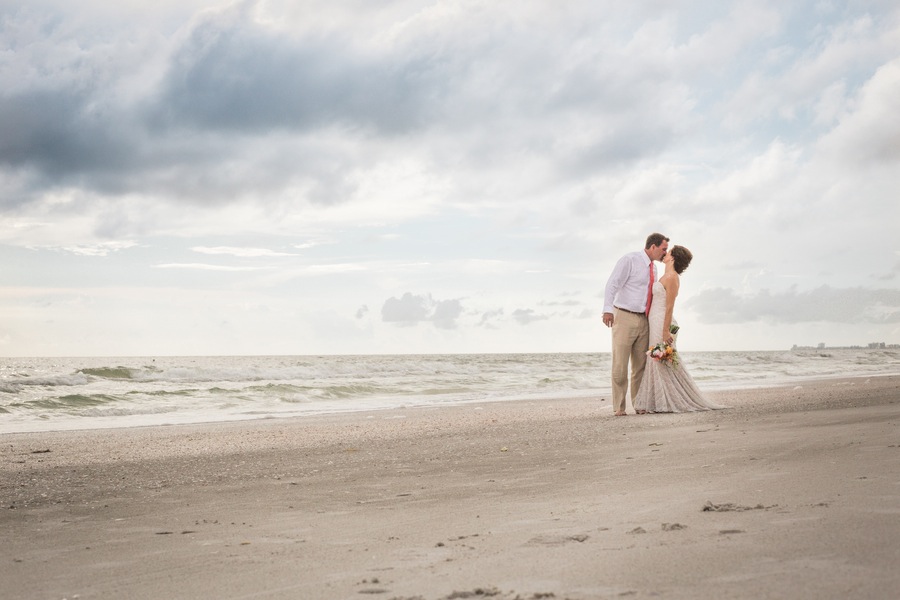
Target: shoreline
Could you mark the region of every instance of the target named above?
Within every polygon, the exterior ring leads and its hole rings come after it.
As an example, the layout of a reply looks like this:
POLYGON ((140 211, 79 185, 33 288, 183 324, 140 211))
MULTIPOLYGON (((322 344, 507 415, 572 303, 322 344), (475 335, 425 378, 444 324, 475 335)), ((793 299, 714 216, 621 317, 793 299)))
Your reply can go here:
MULTIPOLYGON (((57 425, 41 422, 41 427, 18 430, 0 430, 0 442, 4 436, 35 435, 130 429, 201 426, 214 426, 220 424, 250 424, 268 421, 286 421, 312 419, 334 416, 375 415, 386 411, 443 409, 483 404, 543 402, 608 402, 611 395, 611 388, 606 387, 593 390, 585 390, 576 395, 561 397, 553 395, 496 399, 452 400, 434 403, 410 403, 375 408, 317 409, 303 414, 269 414, 261 416, 230 418, 226 417, 207 420, 177 420, 145 423, 90 425, 75 424, 57 425)), ((899 376, 890 372, 876 372, 849 378, 845 373, 828 376, 821 375, 778 377, 763 381, 742 381, 738 384, 714 381, 697 381, 704 395, 714 396, 734 392, 756 391, 764 389, 819 384, 848 379, 888 378, 899 376)), ((104 417, 86 417, 93 419, 104 419, 104 417)), ((627 406, 632 410, 630 398, 627 406)))
POLYGON ((887 597, 900 585, 895 566, 900 559, 900 488, 900 376, 870 376, 795 382, 776 387, 709 391, 709 397, 732 408, 723 411, 612 417, 609 401, 578 399, 505 401, 244 421, 0 435, 0 521, 6 534, 7 559, 0 562, 0 578, 11 597, 359 598, 439 600, 481 590, 501 599, 549 594, 556 598, 657 597, 802 598, 887 597))

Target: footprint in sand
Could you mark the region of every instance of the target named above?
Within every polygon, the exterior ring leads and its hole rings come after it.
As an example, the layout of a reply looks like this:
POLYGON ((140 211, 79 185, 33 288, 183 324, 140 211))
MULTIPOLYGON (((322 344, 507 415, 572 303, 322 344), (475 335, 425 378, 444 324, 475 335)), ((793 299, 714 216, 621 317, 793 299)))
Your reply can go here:
POLYGON ((573 542, 578 542, 580 543, 586 541, 590 537, 586 534, 576 534, 572 535, 540 535, 529 540, 528 545, 535 545, 558 546, 573 542))
POLYGON ((627 533, 632 534, 643 534, 647 533, 646 530, 641 527, 637 527, 627 533))

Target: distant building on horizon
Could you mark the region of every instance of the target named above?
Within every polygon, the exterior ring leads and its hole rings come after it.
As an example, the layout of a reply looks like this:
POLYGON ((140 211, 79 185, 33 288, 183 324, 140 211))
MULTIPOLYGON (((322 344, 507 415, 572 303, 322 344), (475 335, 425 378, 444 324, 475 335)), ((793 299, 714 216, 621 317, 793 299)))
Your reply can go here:
POLYGON ((840 346, 830 347, 824 343, 819 343, 815 346, 802 346, 794 344, 791 349, 792 351, 801 350, 823 350, 846 349, 876 349, 880 350, 891 349, 900 349, 900 344, 888 344, 884 342, 873 342, 869 343, 865 346, 840 346))

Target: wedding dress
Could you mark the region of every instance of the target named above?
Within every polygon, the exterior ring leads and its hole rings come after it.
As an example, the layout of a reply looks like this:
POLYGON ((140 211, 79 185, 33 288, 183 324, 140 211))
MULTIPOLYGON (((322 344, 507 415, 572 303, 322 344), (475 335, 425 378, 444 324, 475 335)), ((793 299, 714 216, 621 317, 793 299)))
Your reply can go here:
MULTIPOLYGON (((692 378, 684 367, 683 359, 678 355, 678 364, 660 361, 648 355, 646 366, 638 395, 632 401, 636 411, 658 412, 687 412, 727 408, 705 399, 692 378)), ((662 332, 666 310, 666 291, 664 286, 658 281, 653 284, 651 309, 649 315, 650 348, 662 342, 662 332)))

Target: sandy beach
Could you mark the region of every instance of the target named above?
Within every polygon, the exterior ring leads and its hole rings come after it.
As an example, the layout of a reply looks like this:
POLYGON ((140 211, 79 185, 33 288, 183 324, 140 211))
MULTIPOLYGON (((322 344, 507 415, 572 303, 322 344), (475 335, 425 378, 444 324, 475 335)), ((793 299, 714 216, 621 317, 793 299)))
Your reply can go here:
POLYGON ((784 387, 709 393, 729 410, 688 414, 613 417, 609 398, 480 404, 235 423, 9 435, 0 436, 1 597, 22 599, 165 598, 257 598, 443 600, 457 598, 535 599, 652 598, 892 598, 900 587, 900 376, 805 382, 784 387))

